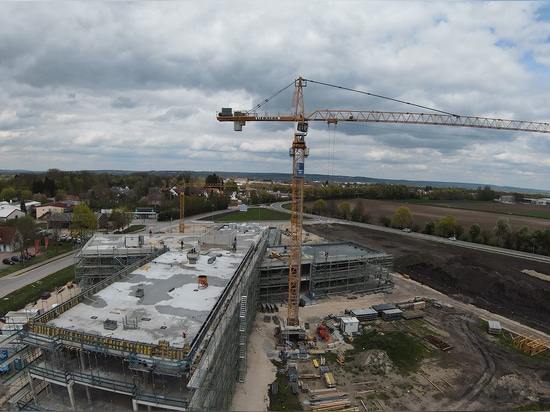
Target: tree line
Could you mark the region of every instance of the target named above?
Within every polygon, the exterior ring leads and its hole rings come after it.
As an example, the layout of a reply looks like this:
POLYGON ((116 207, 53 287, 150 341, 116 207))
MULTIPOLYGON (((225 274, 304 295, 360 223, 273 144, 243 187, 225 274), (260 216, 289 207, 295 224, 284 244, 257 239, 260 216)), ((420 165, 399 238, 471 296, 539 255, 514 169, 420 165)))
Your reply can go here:
POLYGON ((410 231, 467 241, 544 255, 550 255, 550 228, 541 229, 537 228, 531 229, 525 225, 516 231, 513 230, 507 218, 501 216, 497 219, 494 228, 483 228, 477 223, 472 223, 467 231, 460 225, 455 216, 450 215, 437 219, 428 219, 423 226, 414 221, 414 216, 407 206, 399 206, 391 217, 381 216, 378 222, 373 222, 360 201, 356 203, 356 207, 352 208, 351 203, 347 201, 337 202, 317 199, 311 208, 306 209, 306 212, 323 216, 328 216, 370 224, 379 224, 383 226, 410 231))
MULTIPOLYGON (((204 178, 199 177, 190 172, 141 172, 119 173, 80 171, 71 172, 50 169, 42 173, 23 173, 0 177, 0 200, 35 200, 45 204, 51 200, 62 201, 71 196, 76 196, 83 201, 88 209, 81 211, 85 216, 79 218, 83 227, 74 226, 82 233, 92 230, 88 214, 103 209, 110 209, 112 225, 118 229, 126 226, 133 210, 137 207, 152 207, 150 196, 152 190, 160 190, 164 200, 154 206, 160 220, 172 220, 180 218, 180 198, 171 194, 170 189, 174 187, 182 188, 185 198, 185 215, 189 216, 227 208, 232 194, 236 193, 244 204, 263 204, 290 199, 290 182, 258 181, 249 180, 241 187, 232 179, 226 179, 213 173, 204 178), (223 187, 224 191, 211 193, 208 197, 195 195, 194 187, 223 187)), ((489 186, 481 186, 476 189, 453 188, 413 187, 402 184, 357 184, 353 183, 333 184, 326 182, 307 182, 304 191, 304 201, 314 201, 313 207, 304 211, 321 215, 325 214, 359 222, 370 223, 370 217, 359 202, 354 208, 344 199, 359 198, 381 200, 415 200, 419 199, 463 201, 492 201, 503 193, 495 191, 489 186)), ((405 210, 398 210, 393 217, 381 217, 377 224, 399 228, 410 227, 414 231, 445 236, 455 236, 460 239, 486 243, 493 241, 500 246, 525 250, 544 251, 547 246, 547 230, 522 228, 514 232, 501 223, 490 229, 474 224, 465 231, 452 216, 436 221, 430 219, 421 226, 413 222, 407 224, 409 217, 405 210)), ((521 201, 524 195, 520 193, 506 193, 521 201)))

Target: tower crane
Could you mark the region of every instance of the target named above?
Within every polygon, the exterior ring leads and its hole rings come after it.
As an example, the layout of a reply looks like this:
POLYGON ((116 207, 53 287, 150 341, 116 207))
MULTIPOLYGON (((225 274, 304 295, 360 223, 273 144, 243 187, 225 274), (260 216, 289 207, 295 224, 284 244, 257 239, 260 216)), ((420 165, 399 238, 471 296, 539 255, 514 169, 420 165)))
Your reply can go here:
POLYGON ((170 193, 175 196, 179 196, 180 200, 179 204, 180 206, 179 221, 179 233, 184 233, 185 227, 184 221, 185 191, 185 184, 183 185, 178 185, 174 186, 170 189, 170 193))
MULTIPOLYGON (((437 113, 386 112, 382 111, 352 110, 316 110, 306 116, 305 112, 303 88, 307 86, 308 80, 301 77, 294 81, 293 113, 288 115, 278 115, 271 116, 258 114, 255 110, 241 111, 235 111, 231 108, 222 108, 221 112, 217 112, 217 120, 221 122, 234 122, 234 131, 242 131, 242 127, 249 121, 280 122, 295 122, 293 142, 288 154, 293 158, 292 173, 292 188, 290 248, 287 326, 299 326, 299 311, 302 244, 304 177, 304 163, 309 154, 305 142, 309 121, 324 121, 331 125, 340 122, 362 122, 397 123, 467 127, 493 129, 511 130, 544 133, 550 133, 550 123, 467 116, 461 116, 443 112, 437 113)), ((309 80, 311 82, 322 83, 309 80)))

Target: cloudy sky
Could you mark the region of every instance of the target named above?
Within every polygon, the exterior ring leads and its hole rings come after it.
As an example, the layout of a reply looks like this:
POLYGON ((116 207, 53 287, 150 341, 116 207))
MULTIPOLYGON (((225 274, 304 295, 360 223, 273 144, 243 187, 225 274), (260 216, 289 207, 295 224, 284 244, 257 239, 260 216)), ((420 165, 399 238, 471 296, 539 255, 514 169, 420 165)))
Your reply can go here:
MULTIPOLYGON (((426 107, 461 115, 550 122, 550 7, 547 2, 507 1, 370 1, 364 0, 298 1, 186 1, 151 2, 0 2, 0 169, 50 170, 168 170, 238 172, 292 172, 288 151, 293 139, 292 123, 248 122, 241 132, 234 132, 232 123, 217 122, 216 113, 225 107, 291 114, 295 78, 313 79, 304 90, 305 114, 321 109, 337 109, 427 112, 426 107)), ((550 134, 406 124, 342 123, 330 128, 323 122, 311 122, 306 142, 311 153, 306 162, 306 173, 360 176, 388 179, 451 181, 550 190, 550 134)))

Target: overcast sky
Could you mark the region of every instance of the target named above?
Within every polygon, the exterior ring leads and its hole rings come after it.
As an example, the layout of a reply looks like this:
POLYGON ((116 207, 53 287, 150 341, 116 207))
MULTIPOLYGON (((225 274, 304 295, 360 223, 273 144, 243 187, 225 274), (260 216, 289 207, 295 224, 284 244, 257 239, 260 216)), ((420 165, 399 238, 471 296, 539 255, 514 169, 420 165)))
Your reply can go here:
MULTIPOLYGON (((248 122, 241 132, 233 132, 233 124, 217 122, 216 114, 223 107, 253 109, 291 114, 295 78, 300 77, 462 115, 550 122, 550 7, 547 2, 507 1, 371 1, 361 0, 305 1, 201 1, 129 2, 0 2, 0 169, 48 170, 162 170, 291 173, 289 150, 294 136, 292 123, 248 122), (262 101, 291 84, 285 91, 261 105, 262 101)), ((406 124, 342 123, 330 128, 323 122, 312 122, 306 140, 310 153, 305 166, 306 174, 352 175, 386 179, 449 181, 550 190, 550 134, 406 124)), ((318 109, 341 109, 427 112, 427 110, 390 100, 308 82, 304 95, 306 114, 318 109)))

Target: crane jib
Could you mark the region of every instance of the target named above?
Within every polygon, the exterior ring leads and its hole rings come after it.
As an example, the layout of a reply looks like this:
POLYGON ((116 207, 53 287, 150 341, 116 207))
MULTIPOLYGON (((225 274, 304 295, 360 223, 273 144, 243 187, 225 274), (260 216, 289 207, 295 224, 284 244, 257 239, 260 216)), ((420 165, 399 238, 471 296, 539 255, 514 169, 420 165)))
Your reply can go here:
POLYGON ((461 116, 442 114, 398 112, 328 110, 316 110, 302 119, 298 119, 291 115, 276 115, 236 112, 230 115, 224 114, 218 114, 217 121, 236 121, 240 122, 255 121, 277 121, 282 122, 315 121, 325 121, 329 123, 348 122, 367 122, 390 123, 418 124, 448 126, 468 127, 492 129, 526 131, 538 133, 550 133, 550 123, 518 120, 513 120, 468 116, 461 116))

